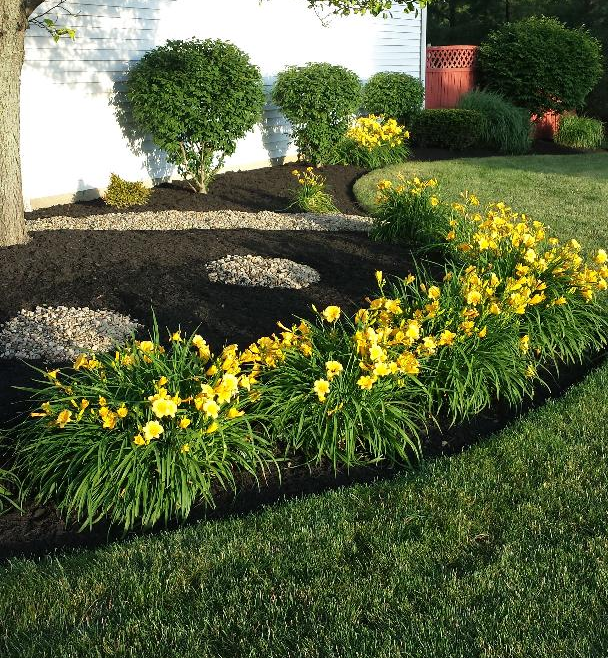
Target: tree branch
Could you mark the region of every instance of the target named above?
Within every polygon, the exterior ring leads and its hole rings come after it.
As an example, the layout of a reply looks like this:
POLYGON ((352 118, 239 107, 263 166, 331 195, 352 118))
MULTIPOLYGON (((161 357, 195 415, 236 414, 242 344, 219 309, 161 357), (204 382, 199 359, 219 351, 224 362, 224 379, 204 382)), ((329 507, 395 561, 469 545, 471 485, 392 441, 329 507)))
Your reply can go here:
POLYGON ((44 0, 23 0, 23 5, 26 17, 29 17, 42 3, 43 5, 44 0))

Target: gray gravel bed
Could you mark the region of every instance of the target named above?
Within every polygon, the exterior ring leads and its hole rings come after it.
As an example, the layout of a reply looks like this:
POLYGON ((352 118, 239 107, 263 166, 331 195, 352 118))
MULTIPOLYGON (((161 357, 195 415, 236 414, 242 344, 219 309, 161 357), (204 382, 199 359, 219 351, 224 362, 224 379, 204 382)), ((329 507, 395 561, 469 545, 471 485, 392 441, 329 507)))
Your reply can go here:
POLYGON ((33 310, 21 310, 19 314, 0 326, 0 358, 41 359, 47 362, 60 362, 74 360, 81 353, 106 351, 123 342, 140 326, 137 321, 114 311, 104 310, 93 310, 87 307, 72 307, 62 306, 54 307, 38 306, 33 310))
POLYGON ((338 214, 326 215, 310 213, 279 213, 268 211, 256 213, 226 210, 203 212, 168 210, 159 212, 146 211, 139 213, 115 213, 74 218, 64 216, 27 220, 27 227, 29 232, 55 230, 176 230, 200 229, 204 230, 223 229, 290 230, 329 231, 369 231, 372 221, 370 217, 338 214))
POLYGON ((210 281, 243 286, 257 286, 273 288, 282 288, 301 289, 320 281, 320 275, 314 268, 288 259, 276 258, 268 258, 256 255, 227 255, 226 257, 207 263, 205 267, 210 281))

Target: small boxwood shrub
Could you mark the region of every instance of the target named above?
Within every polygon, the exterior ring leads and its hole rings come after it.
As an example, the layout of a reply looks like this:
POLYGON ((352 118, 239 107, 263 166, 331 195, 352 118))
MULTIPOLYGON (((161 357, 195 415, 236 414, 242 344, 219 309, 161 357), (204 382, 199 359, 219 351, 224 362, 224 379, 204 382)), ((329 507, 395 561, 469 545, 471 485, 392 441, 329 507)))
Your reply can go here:
POLYGON ((368 114, 381 115, 395 118, 407 127, 411 127, 415 117, 421 111, 424 98, 424 86, 419 79, 402 72, 390 72, 386 71, 374 74, 363 87, 363 106, 368 114))
POLYGON ((120 209, 144 205, 148 202, 152 191, 141 182, 128 182, 112 172, 110 182, 103 197, 106 204, 115 208, 120 209))
POLYGON ((565 115, 561 117, 557 131, 554 137, 555 142, 564 146, 575 148, 590 149, 596 149, 602 147, 604 140, 604 127, 602 122, 598 120, 590 118, 571 115, 565 115))
POLYGON ((428 109, 421 112, 416 118, 412 131, 412 137, 417 145, 424 147, 438 147, 453 150, 460 150, 474 146, 480 141, 480 128, 483 118, 479 112, 466 109, 428 109))
POLYGON ((393 164, 404 162, 410 155, 410 150, 408 144, 409 132, 394 119, 381 116, 370 115, 366 117, 359 117, 348 131, 342 141, 337 146, 334 162, 338 164, 349 164, 370 169, 374 169, 393 164))
POLYGON ((482 115, 482 121, 479 128, 479 144, 487 148, 507 154, 520 154, 529 151, 532 141, 531 135, 532 128, 529 114, 527 110, 517 107, 497 93, 489 91, 474 90, 462 96, 458 103, 459 108, 476 111, 482 115))
POLYGON ((169 161, 177 165, 179 171, 195 192, 206 193, 210 183, 223 164, 225 157, 234 154, 237 141, 250 131, 261 118, 265 100, 261 75, 258 68, 251 63, 247 55, 232 44, 218 40, 193 40, 187 41, 173 40, 145 54, 129 73, 127 91, 134 118, 142 130, 150 133, 157 145, 166 150, 169 161))
POLYGON ((292 125, 292 135, 301 158, 317 165, 326 164, 332 161, 337 146, 347 130, 352 117, 359 107, 361 100, 361 83, 356 74, 344 67, 325 63, 311 63, 301 67, 293 66, 279 73, 273 91, 273 100, 280 108, 292 125))
POLYGON ((490 34, 479 48, 479 64, 484 83, 490 88, 502 94, 518 106, 526 108, 531 114, 541 115, 550 110, 560 111, 581 108, 587 96, 601 77, 603 69, 601 45, 583 28, 569 28, 554 18, 542 17, 531 17, 520 21, 506 24, 490 34))

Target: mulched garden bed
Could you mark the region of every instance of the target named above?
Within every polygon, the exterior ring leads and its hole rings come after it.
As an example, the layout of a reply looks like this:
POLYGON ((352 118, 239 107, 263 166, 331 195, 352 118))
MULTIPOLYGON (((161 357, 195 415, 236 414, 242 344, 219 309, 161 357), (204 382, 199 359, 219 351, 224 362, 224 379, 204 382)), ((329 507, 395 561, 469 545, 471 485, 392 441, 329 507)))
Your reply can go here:
MULTIPOLYGON (((227 341, 244 345, 275 330, 277 320, 289 321, 293 315, 311 317, 312 302, 320 308, 335 303, 351 313, 374 288, 374 273, 378 268, 389 274, 405 275, 412 267, 411 253, 398 246, 374 243, 361 233, 336 232, 226 230, 186 231, 54 231, 34 233, 29 244, 3 249, 0 264, 0 324, 24 308, 61 305, 111 309, 133 316, 149 328, 153 308, 160 326, 191 331, 197 328, 217 350, 227 341), (291 259, 311 266, 321 274, 321 282, 300 290, 247 288, 210 283, 205 273, 204 263, 231 254, 250 254, 291 259)), ((284 211, 290 205, 289 189, 294 187, 293 163, 278 167, 223 174, 217 178, 209 196, 195 195, 179 182, 156 187, 148 204, 132 211, 199 210, 284 211)), ((0 518, 0 557, 25 554, 38 555, 69 547, 98 546, 119 535, 102 524, 82 533, 64 524, 51 506, 27 508, 25 515, 10 513, 0 518)), ((392 476, 394 468, 359 469, 335 473, 329 464, 309 470, 306 466, 283 472, 281 483, 274 474, 258 488, 251 482, 245 481, 238 497, 219 495, 217 509, 207 514, 208 519, 252 511, 277 500, 321 491, 354 482, 392 476)), ((498 407, 466 426, 429 436, 427 453, 456 452, 509 422, 524 410, 498 407)), ((30 384, 33 372, 25 363, 14 360, 0 360, 0 430, 13 422, 24 401, 25 395, 12 387, 30 384)), ((341 212, 362 214, 352 193, 352 185, 366 171, 355 167, 327 167, 322 170, 341 212)), ((114 212, 99 200, 46 208, 27 214, 28 218, 63 216, 77 217, 114 212)), ((429 149, 416 151, 416 160, 438 160, 459 157, 481 157, 495 154, 476 150, 460 153, 429 149)), ((563 373, 553 388, 555 394, 584 376, 593 364, 563 373)), ((535 145, 535 153, 578 153, 543 141, 535 145)), ((543 389, 527 409, 548 397, 543 389)), ((204 517, 203 509, 193 516, 193 520, 204 517)))
MULTIPOLYGON (((290 192, 296 183, 291 172, 307 165, 291 163, 281 166, 234 172, 228 172, 217 177, 207 195, 194 194, 182 181, 159 185, 154 189, 148 204, 132 209, 128 212, 179 210, 208 211, 217 210, 258 211, 269 210, 278 212, 287 210, 291 203, 290 192)), ((320 172, 327 178, 327 185, 333 196, 337 207, 343 212, 349 214, 364 214, 353 195, 352 186, 367 170, 352 166, 326 166, 320 172)), ((59 205, 26 213, 28 219, 43 218, 59 216, 78 217, 116 212, 100 199, 90 201, 59 205)), ((487 150, 473 149, 457 152, 434 148, 415 148, 412 160, 434 161, 458 158, 474 158, 495 156, 496 154, 487 150)), ((562 147, 549 141, 536 141, 531 154, 542 155, 579 154, 587 151, 562 147)))

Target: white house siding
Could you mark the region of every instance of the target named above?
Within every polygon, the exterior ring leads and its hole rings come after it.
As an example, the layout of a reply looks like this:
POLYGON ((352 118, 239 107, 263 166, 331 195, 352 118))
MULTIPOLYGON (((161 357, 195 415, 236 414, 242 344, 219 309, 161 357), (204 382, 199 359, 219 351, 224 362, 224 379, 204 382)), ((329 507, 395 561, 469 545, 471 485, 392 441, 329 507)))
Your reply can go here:
MULTIPOLYGON (((111 171, 131 180, 159 180, 173 172, 150 140, 128 139, 116 118, 115 106, 125 107, 121 96, 127 69, 147 51, 169 39, 219 38, 231 41, 250 55, 252 61, 259 66, 269 91, 278 71, 289 65, 300 65, 312 61, 325 61, 347 66, 364 79, 381 70, 402 71, 423 78, 424 15, 405 14, 398 8, 389 19, 356 16, 329 18, 326 28, 304 0, 226 0, 218 4, 203 0, 111 0, 107 2, 69 2, 74 17, 63 21, 77 30, 76 41, 63 40, 57 44, 42 31, 32 27, 26 38, 26 59, 22 80, 22 154, 25 198, 34 208, 58 202, 74 195, 95 196, 107 184, 111 171)), ((262 124, 240 142, 236 152, 226 163, 226 169, 248 168, 295 156, 284 117, 269 103, 262 124)))

